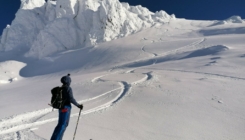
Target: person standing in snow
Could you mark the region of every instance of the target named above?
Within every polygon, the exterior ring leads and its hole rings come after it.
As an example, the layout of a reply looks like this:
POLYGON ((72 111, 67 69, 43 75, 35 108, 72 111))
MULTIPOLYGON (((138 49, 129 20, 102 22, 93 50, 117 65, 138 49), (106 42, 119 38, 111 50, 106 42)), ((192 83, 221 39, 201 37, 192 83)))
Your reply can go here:
POLYGON ((83 105, 82 104, 78 104, 76 100, 74 99, 72 89, 70 86, 71 82, 70 74, 66 75, 68 76, 64 76, 61 78, 62 88, 62 95, 66 100, 64 104, 64 108, 63 109, 59 109, 59 118, 57 126, 56 126, 52 135, 51 140, 62 140, 62 138, 67 126, 68 126, 70 117, 71 109, 71 103, 73 104, 82 110, 83 109, 83 105))

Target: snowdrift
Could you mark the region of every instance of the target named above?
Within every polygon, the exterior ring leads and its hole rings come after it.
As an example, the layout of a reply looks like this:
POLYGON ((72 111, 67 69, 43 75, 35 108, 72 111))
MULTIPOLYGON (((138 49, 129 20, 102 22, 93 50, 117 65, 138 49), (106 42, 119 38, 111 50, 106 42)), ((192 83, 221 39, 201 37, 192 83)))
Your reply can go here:
POLYGON ((218 21, 217 21, 213 24, 210 26, 222 25, 236 23, 245 23, 245 21, 239 16, 233 16, 229 18, 224 20, 218 21))
POLYGON ((22 77, 19 75, 19 71, 25 66, 26 66, 26 64, 21 62, 15 61, 13 61, 9 60, 11 61, 0 62, 0 84, 4 84, 13 82, 20 79, 22 77))

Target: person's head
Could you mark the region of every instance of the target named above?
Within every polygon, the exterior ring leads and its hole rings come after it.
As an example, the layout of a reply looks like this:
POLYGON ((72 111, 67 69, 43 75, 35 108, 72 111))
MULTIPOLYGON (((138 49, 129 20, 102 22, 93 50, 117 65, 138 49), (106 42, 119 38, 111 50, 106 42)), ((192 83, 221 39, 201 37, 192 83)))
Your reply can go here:
POLYGON ((68 76, 63 76, 61 79, 61 83, 64 85, 70 86, 71 82, 70 74, 66 75, 68 76))

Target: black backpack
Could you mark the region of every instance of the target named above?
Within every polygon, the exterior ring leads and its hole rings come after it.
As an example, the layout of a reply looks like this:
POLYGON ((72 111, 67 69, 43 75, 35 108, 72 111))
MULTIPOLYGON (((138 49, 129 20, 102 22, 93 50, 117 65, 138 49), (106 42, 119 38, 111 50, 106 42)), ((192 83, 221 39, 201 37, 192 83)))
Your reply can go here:
POLYGON ((64 88, 60 87, 54 87, 51 91, 52 96, 51 98, 51 102, 50 106, 52 106, 54 108, 59 109, 63 109, 64 107, 64 106, 66 99, 65 100, 62 94, 62 89, 64 88))

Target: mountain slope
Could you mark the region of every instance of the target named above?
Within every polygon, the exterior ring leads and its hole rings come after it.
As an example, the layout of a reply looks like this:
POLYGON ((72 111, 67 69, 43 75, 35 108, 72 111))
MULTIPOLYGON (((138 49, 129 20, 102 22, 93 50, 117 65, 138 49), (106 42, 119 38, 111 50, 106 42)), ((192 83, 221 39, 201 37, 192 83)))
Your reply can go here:
POLYGON ((139 6, 130 6, 126 3, 121 3, 117 0, 106 0, 102 1, 98 0, 65 0, 49 1, 45 2, 44 0, 23 0, 21 7, 17 13, 15 18, 11 26, 9 26, 4 30, 2 39, 0 49, 5 51, 14 50, 22 50, 27 51, 26 56, 30 56, 40 58, 44 57, 58 51, 65 50, 77 47, 90 47, 95 45, 100 42, 108 41, 126 36, 151 26, 157 23, 165 23, 172 19, 176 19, 174 15, 170 16, 166 12, 162 11, 154 13, 143 7, 139 6))
MULTIPOLYGON (((244 32, 239 29, 244 27, 244 23, 214 26, 210 26, 216 21, 200 21, 177 19, 167 24, 152 27, 124 38, 98 44, 95 48, 73 49, 56 53, 38 61, 16 55, 15 52, 1 53, 1 61, 7 61, 9 57, 19 61, 26 66, 20 70, 20 76, 26 77, 8 84, 1 84, 0 93, 1 102, 0 106, 2 110, 0 124, 0 139, 7 139, 31 140, 36 139, 42 140, 49 139, 57 122, 57 111, 53 111, 47 104, 50 99, 50 89, 55 86, 60 85, 60 77, 69 72, 72 78, 72 86, 76 99, 85 105, 77 132, 77 139, 115 139, 119 140, 132 139, 139 139, 143 140, 156 139, 182 140, 197 139, 231 139, 242 140, 244 136, 244 92, 245 69, 244 64, 244 32)), ((73 134, 79 110, 73 106, 70 123, 63 139, 71 139, 73 134)))
MULTIPOLYGON (((245 100, 244 90, 245 70, 244 62, 245 54, 244 44, 245 26, 244 22, 239 23, 233 22, 215 25, 218 21, 203 21, 180 19, 175 19, 163 24, 152 24, 148 22, 149 26, 135 33, 127 26, 130 30, 126 37, 112 38, 113 33, 121 33, 124 29, 110 33, 112 26, 108 24, 105 30, 96 31, 97 26, 82 26, 93 22, 98 24, 98 14, 105 15, 108 9, 116 9, 120 7, 116 1, 79 1, 79 5, 74 1, 39 2, 30 0, 22 2, 22 10, 31 10, 25 14, 29 14, 39 11, 45 18, 34 16, 46 24, 40 25, 40 39, 26 39, 32 44, 42 38, 48 42, 54 38, 51 33, 58 32, 57 36, 52 45, 75 43, 68 39, 82 37, 78 30, 85 30, 89 34, 93 32, 102 39, 107 32, 111 41, 106 40, 89 47, 61 48, 57 53, 57 48, 48 46, 31 51, 32 46, 13 47, 22 39, 18 37, 30 36, 24 29, 34 29, 39 32, 38 28, 32 28, 36 23, 30 24, 25 19, 22 35, 17 34, 17 24, 12 24, 4 33, 2 39, 8 44, 13 46, 12 51, 0 51, 0 111, 0 139, 7 140, 49 140, 58 121, 57 111, 48 106, 51 96, 50 90, 54 87, 61 85, 60 78, 67 73, 71 74, 72 81, 71 86, 77 101, 84 104, 77 130, 76 139, 127 140, 184 140, 207 139, 228 140, 232 139, 243 140, 245 136, 245 114, 244 110, 245 100), (81 10, 81 5, 90 9, 96 9, 101 12, 93 12, 94 10, 81 10), (84 20, 89 14, 95 18, 88 21, 84 20), (24 54, 31 56, 35 54, 36 59, 24 56, 24 54), (63 25, 68 25, 75 28, 67 28, 63 25), (77 25, 79 19, 83 24, 77 25), (11 40, 10 35, 16 35, 11 40), (76 34, 69 35, 75 30, 76 34)), ((63 139, 70 140, 73 136, 79 111, 74 105, 71 114, 71 118, 63 139)), ((136 13, 131 16, 142 18, 139 14, 147 16, 148 10, 141 7, 131 7, 126 4, 121 4, 128 13, 136 13)), ((156 14, 150 12, 151 17, 156 14)), ((150 19, 146 17, 142 22, 150 19)))

